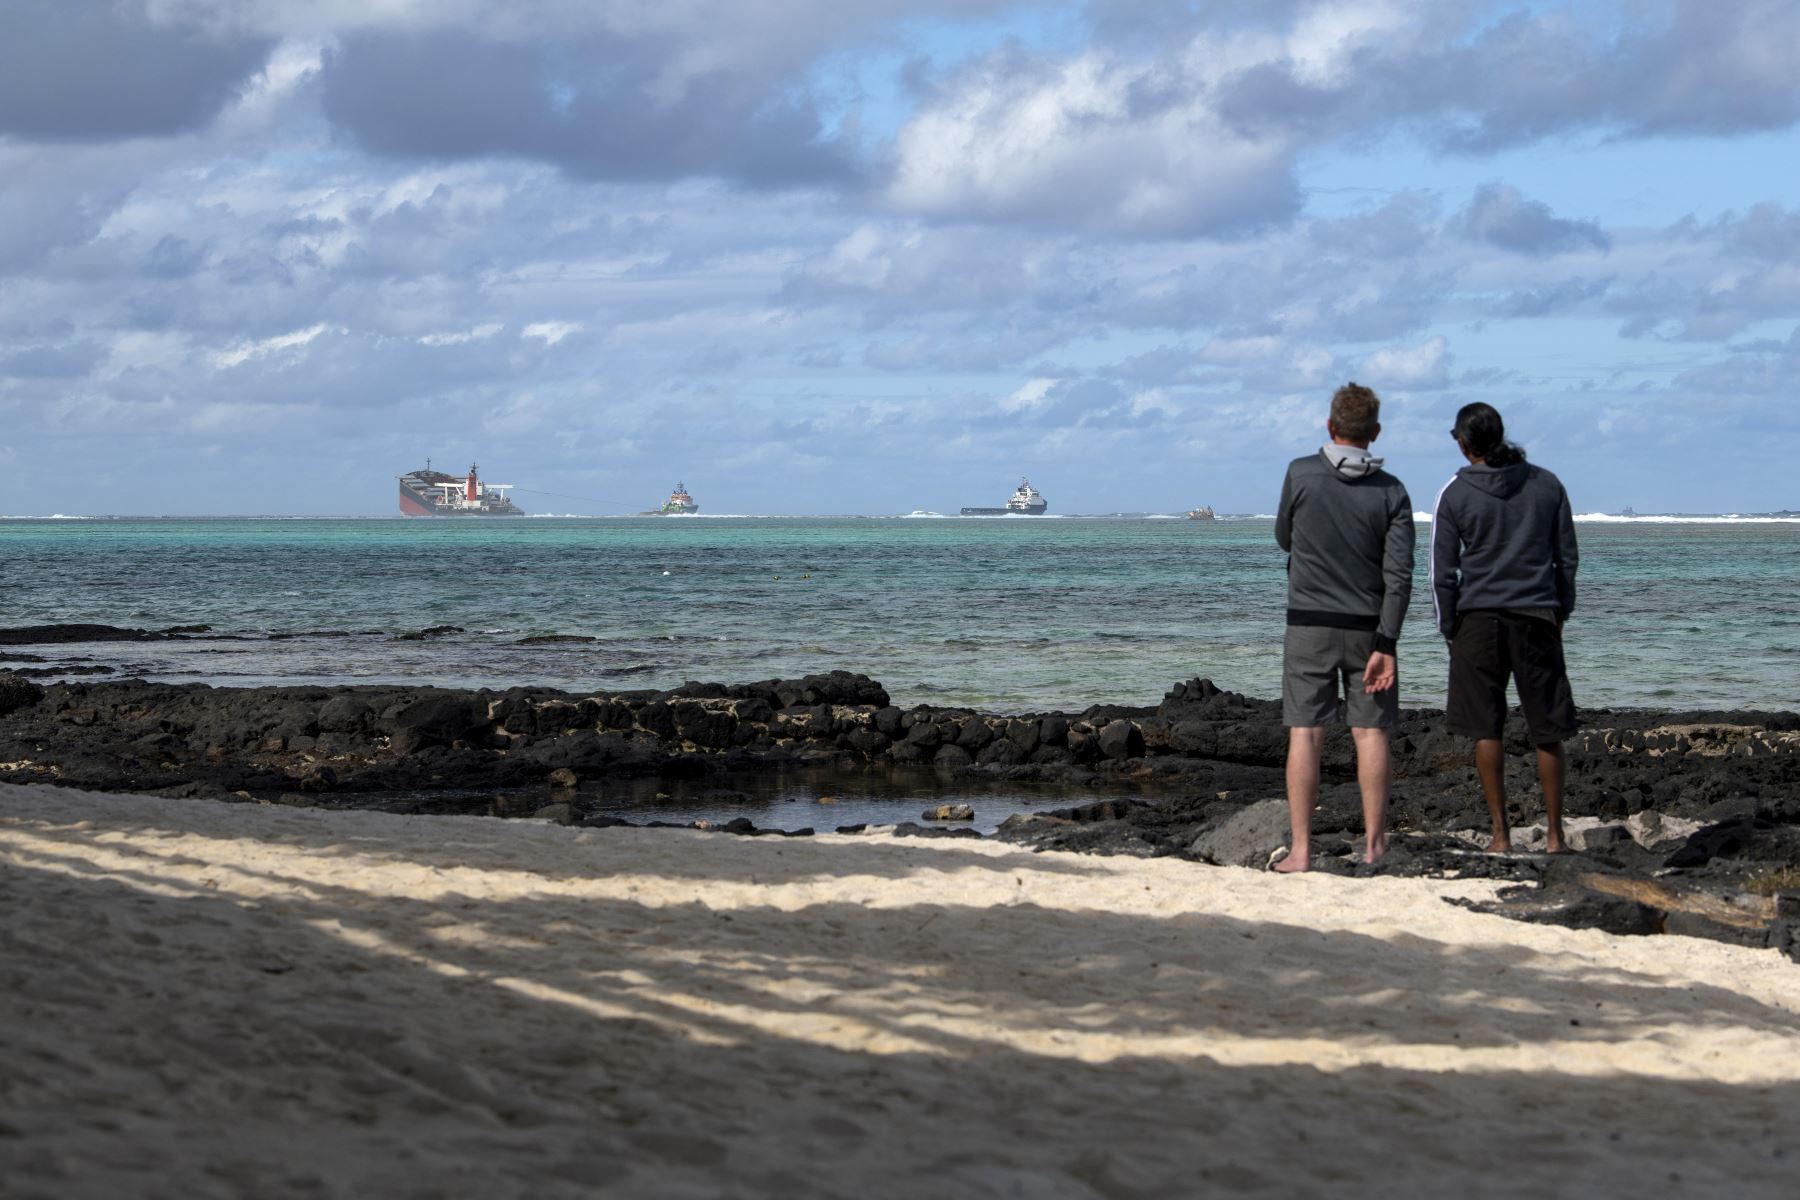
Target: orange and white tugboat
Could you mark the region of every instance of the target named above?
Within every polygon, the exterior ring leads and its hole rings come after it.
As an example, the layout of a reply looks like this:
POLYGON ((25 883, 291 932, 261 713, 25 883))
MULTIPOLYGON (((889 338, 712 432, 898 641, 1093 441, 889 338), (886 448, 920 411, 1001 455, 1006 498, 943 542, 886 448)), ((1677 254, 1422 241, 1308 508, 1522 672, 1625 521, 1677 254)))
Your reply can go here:
POLYGON ((641 515, 689 515, 698 513, 698 505, 686 489, 684 483, 678 482, 668 500, 658 509, 647 511, 641 515))
POLYGON ((524 516, 524 512, 515 505, 507 494, 515 484, 488 484, 479 480, 476 465, 472 464, 466 477, 459 477, 431 469, 429 459, 425 468, 399 477, 399 508, 403 515, 421 517, 452 516, 524 516))

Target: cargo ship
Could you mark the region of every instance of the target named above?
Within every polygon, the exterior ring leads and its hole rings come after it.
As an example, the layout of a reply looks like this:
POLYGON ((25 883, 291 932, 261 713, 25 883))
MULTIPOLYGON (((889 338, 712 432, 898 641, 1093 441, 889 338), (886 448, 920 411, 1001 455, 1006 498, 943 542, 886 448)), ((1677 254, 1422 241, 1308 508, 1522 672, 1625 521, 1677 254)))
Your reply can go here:
POLYGON ((462 516, 524 516, 524 512, 514 504, 507 494, 515 484, 486 484, 479 479, 476 465, 472 464, 466 477, 459 477, 431 469, 429 459, 425 468, 399 476, 399 509, 402 514, 411 517, 462 516))
POLYGON ((1000 516, 1016 514, 1029 515, 1040 515, 1047 511, 1047 503, 1042 495, 1030 485, 1028 479, 1022 479, 1021 483, 1003 507, 962 507, 960 513, 964 516, 1000 516))
POLYGON ((639 515, 689 515, 698 513, 698 505, 686 489, 684 483, 678 482, 668 500, 658 509, 648 510, 639 515))

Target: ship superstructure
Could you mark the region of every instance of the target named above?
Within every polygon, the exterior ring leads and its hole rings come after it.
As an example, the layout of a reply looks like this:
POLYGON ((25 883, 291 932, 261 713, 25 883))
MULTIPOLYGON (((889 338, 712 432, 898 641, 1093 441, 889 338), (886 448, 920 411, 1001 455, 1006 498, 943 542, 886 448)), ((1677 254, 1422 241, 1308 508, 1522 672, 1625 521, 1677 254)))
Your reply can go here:
POLYGON ((479 479, 476 465, 472 464, 466 476, 460 477, 431 469, 428 459, 426 467, 399 477, 399 508, 403 515, 424 517, 447 516, 525 516, 507 494, 515 485, 485 483, 479 479))
POLYGON ((963 516, 1040 515, 1047 511, 1047 501, 1025 478, 1003 507, 963 507, 960 511, 963 516))
POLYGON ((644 515, 690 515, 698 512, 698 506, 685 487, 684 483, 678 482, 668 500, 658 509, 650 511, 644 515))

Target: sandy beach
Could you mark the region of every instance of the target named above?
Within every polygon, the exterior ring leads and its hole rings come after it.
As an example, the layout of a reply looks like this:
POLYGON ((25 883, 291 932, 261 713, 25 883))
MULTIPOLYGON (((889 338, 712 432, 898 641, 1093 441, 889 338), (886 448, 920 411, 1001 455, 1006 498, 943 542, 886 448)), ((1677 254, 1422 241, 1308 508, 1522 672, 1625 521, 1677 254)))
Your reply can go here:
POLYGON ((0 1172, 8 1196, 916 1196, 959 1197, 1497 1195, 1791 1197, 1800 1160, 1791 1132, 1800 1097, 1800 970, 1778 954, 1674 937, 1629 938, 1521 924, 1456 908, 1445 897, 1492 895, 1493 883, 1280 876, 1190 863, 1029 852, 1009 845, 843 836, 749 839, 678 830, 608 829, 114 796, 0 785, 0 1172))

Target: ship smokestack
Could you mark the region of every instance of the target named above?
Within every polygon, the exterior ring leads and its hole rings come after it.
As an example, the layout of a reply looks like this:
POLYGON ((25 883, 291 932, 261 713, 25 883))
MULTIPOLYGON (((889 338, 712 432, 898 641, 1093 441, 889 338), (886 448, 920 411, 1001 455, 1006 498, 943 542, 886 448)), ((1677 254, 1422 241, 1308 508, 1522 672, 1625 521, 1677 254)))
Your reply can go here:
POLYGON ((477 501, 479 496, 476 465, 472 463, 466 482, 466 500, 472 503, 477 501))

